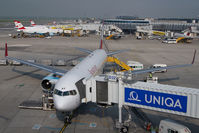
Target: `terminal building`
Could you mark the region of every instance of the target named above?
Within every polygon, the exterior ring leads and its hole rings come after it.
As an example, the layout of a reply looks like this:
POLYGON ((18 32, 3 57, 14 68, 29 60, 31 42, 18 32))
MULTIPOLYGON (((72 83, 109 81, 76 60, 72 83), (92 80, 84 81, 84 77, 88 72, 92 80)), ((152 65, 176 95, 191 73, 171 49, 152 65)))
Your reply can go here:
POLYGON ((127 20, 125 16, 125 20, 123 17, 116 17, 116 19, 105 19, 104 22, 105 24, 109 24, 118 26, 120 28, 126 33, 134 33, 136 30, 136 26, 143 26, 152 25, 153 29, 153 30, 168 31, 182 31, 191 27, 197 27, 195 28, 199 29, 199 19, 188 19, 170 18, 150 19, 139 19, 137 18, 133 19, 129 19, 127 20))

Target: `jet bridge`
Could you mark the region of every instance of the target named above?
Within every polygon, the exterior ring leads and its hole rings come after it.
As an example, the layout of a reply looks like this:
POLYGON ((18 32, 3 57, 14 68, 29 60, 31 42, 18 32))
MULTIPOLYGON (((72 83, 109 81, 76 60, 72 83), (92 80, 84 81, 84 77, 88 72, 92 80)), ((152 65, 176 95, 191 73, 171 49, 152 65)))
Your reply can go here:
POLYGON ((191 117, 195 118, 199 118, 199 103, 199 89, 181 87, 168 85, 164 85, 155 83, 137 82, 129 81, 131 78, 124 76, 121 72, 117 74, 113 74, 103 75, 97 76, 86 81, 86 97, 81 101, 85 103, 90 102, 101 104, 111 105, 114 104, 118 104, 119 114, 119 123, 117 127, 121 129, 125 125, 122 121, 122 107, 132 107, 141 108, 158 111, 168 113, 191 117))

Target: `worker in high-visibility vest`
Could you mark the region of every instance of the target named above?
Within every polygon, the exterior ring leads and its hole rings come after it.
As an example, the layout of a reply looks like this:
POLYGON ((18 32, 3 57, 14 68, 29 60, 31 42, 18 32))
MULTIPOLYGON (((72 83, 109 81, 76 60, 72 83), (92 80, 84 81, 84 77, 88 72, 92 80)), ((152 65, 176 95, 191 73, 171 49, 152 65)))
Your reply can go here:
POLYGON ((151 72, 149 75, 149 78, 152 78, 153 76, 151 72))

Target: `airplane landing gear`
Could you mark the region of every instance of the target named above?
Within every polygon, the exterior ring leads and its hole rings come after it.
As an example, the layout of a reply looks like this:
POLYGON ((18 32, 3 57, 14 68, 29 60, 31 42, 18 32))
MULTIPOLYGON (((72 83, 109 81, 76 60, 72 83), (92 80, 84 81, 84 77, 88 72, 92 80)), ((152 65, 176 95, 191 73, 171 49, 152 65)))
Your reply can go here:
POLYGON ((127 133, 128 131, 128 127, 126 126, 124 126, 120 128, 120 133, 127 133))
POLYGON ((65 116, 64 120, 64 124, 65 123, 71 124, 72 122, 71 123, 72 117, 73 116, 67 116, 69 115, 65 116))
POLYGON ((68 112, 64 118, 64 123, 66 123, 71 124, 72 122, 71 121, 73 116, 73 112, 69 112, 69 114, 68 112))

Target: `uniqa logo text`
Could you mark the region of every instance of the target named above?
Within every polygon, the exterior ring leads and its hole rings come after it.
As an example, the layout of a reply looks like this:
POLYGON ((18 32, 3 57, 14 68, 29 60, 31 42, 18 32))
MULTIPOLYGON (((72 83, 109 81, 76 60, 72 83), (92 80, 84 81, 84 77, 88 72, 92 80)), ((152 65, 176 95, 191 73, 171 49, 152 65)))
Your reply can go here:
POLYGON ((164 98, 166 97, 164 97, 151 95, 147 96, 149 95, 145 94, 145 102, 149 104, 157 104, 161 106, 173 107, 174 108, 178 107, 178 108, 182 109, 182 106, 179 99, 177 99, 175 100, 169 97, 164 98))

